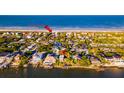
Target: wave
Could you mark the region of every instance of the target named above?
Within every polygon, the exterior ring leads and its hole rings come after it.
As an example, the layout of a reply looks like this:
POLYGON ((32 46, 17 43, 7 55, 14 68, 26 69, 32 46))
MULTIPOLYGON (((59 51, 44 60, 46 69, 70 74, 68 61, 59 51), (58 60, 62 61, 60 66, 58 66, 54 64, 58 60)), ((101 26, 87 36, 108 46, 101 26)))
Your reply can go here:
MULTIPOLYGON (((91 30, 95 30, 104 29, 102 30, 107 29, 123 29, 124 31, 124 26, 120 27, 107 27, 103 26, 99 27, 98 26, 90 27, 81 27, 77 26, 73 27, 73 26, 68 27, 56 26, 57 27, 53 26, 49 28, 52 28, 54 30, 79 30, 83 29, 86 30, 84 29, 88 30, 86 29, 91 30)), ((44 30, 44 28, 42 27, 35 26, 37 27, 29 26, 0 26, 0 29, 4 29, 7 30, 5 29, 14 30, 44 30)))

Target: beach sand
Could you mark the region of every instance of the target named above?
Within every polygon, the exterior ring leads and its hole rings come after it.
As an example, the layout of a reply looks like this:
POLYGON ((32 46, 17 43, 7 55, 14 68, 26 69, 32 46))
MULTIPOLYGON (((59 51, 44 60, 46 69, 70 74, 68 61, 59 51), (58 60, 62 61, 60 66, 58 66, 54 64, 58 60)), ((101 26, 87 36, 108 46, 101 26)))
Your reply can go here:
MULTIPOLYGON (((100 29, 102 28, 98 29, 99 28, 95 29, 89 29, 91 28, 87 29, 55 29, 54 31, 54 28, 52 32, 124 32, 124 29, 100 29)), ((35 29, 30 30, 32 29, 0 29, 0 32, 49 32, 47 30, 39 29, 33 30, 35 29)))

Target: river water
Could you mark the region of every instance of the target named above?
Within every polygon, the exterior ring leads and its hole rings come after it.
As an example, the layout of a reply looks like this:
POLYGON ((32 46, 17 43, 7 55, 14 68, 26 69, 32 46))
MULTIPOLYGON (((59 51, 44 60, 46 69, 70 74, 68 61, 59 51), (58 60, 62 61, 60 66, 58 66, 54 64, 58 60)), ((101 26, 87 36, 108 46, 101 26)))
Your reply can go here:
POLYGON ((74 68, 72 69, 48 69, 38 68, 29 67, 25 68, 12 68, 4 69, 0 70, 0 78, 123 78, 124 76, 124 69, 112 68, 106 69, 103 71, 90 70, 86 69, 79 69, 81 68, 77 69, 79 68, 75 69, 74 68))

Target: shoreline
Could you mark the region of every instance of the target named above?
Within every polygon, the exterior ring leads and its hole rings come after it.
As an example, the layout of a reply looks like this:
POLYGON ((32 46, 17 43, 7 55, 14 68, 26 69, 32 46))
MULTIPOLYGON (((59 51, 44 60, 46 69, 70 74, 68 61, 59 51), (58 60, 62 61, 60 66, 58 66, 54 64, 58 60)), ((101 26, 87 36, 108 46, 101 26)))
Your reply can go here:
POLYGON ((116 69, 124 69, 124 67, 120 67, 115 65, 107 65, 109 66, 102 65, 98 66, 94 65, 86 66, 65 66, 67 67, 59 66, 50 66, 52 67, 48 66, 46 67, 42 65, 33 64, 29 64, 31 65, 29 66, 30 65, 22 66, 21 67, 17 65, 15 66, 11 66, 7 68, 2 68, 5 69, 10 69, 8 68, 12 69, 11 68, 17 69, 22 68, 24 69, 30 67, 31 66, 33 68, 37 68, 35 69, 40 68, 49 70, 47 69, 49 69, 53 70, 51 69, 61 69, 65 70, 72 69, 78 69, 91 70, 100 72, 101 71, 105 71, 107 69, 113 69, 111 68, 116 69))
MULTIPOLYGON (((84 28, 80 29, 53 29, 52 33, 53 32, 124 32, 124 29, 120 29, 114 28, 113 29, 105 28, 104 29, 98 28, 94 29, 96 28, 93 29, 87 28, 84 28)), ((0 29, 0 32, 10 32, 8 31, 13 32, 49 32, 47 30, 41 29, 31 29, 33 30, 29 29, 0 29)))

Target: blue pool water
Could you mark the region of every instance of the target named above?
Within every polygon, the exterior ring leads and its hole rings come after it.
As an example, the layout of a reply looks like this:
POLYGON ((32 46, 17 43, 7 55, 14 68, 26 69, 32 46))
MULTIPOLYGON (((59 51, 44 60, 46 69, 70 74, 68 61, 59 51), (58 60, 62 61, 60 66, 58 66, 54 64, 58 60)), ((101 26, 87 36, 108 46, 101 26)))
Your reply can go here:
POLYGON ((40 27, 42 25, 48 25, 54 28, 120 28, 118 29, 124 28, 124 16, 116 15, 102 16, 104 15, 84 15, 86 16, 80 15, 81 16, 75 15, 67 15, 69 16, 62 15, 56 16, 58 15, 26 15, 28 16, 24 15, 1 15, 0 18, 0 27, 40 27))

